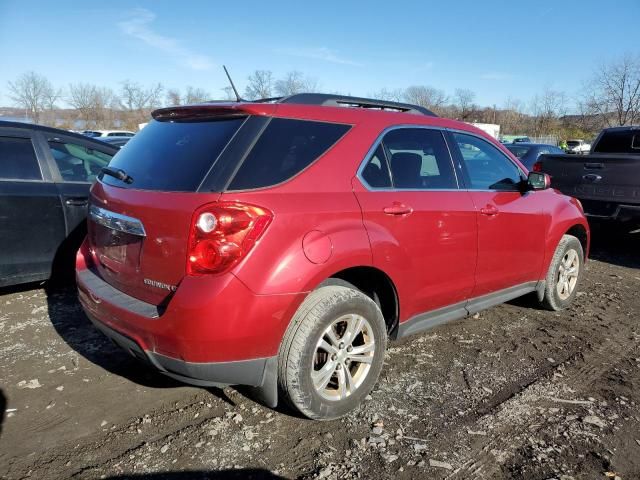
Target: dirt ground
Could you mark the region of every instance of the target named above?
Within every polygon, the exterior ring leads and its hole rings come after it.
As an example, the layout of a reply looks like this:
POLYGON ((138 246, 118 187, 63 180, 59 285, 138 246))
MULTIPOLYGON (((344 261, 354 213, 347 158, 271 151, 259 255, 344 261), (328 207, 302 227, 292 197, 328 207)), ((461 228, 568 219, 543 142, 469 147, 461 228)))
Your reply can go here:
POLYGON ((274 411, 259 405, 237 389, 207 390, 184 386, 147 369, 122 353, 93 328, 81 312, 73 290, 17 289, 0 291, 0 387, 7 401, 0 439, 0 478, 96 478, 300 478, 559 479, 640 479, 640 233, 620 235, 596 229, 591 260, 574 306, 565 312, 553 313, 535 309, 530 301, 521 300, 480 313, 478 317, 448 324, 390 346, 379 384, 360 410, 335 422, 311 422, 283 408, 274 411))

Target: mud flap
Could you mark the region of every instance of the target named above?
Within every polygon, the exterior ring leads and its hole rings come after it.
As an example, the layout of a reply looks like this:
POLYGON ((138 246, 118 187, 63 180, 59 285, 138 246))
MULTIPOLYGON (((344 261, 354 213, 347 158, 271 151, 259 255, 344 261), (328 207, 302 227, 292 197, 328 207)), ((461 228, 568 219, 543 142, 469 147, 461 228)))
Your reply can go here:
POLYGON ((543 302, 545 293, 546 287, 546 281, 544 280, 540 280, 536 286, 536 291, 537 297, 539 302, 543 302))
POLYGON ((277 374, 278 362, 277 356, 275 356, 267 359, 264 370, 262 384, 256 387, 250 387, 248 391, 254 399, 271 408, 275 408, 278 403, 278 383, 277 374))

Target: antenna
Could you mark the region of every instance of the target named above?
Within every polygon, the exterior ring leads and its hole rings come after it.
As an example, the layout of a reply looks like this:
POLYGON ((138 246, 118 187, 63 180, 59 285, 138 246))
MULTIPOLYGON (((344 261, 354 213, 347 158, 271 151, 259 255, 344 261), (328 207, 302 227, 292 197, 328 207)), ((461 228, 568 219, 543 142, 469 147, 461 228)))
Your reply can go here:
POLYGON ((223 68, 229 81, 232 88, 236 97, 236 101, 239 102, 243 101, 243 100, 240 96, 234 84, 226 67, 223 64, 223 68))

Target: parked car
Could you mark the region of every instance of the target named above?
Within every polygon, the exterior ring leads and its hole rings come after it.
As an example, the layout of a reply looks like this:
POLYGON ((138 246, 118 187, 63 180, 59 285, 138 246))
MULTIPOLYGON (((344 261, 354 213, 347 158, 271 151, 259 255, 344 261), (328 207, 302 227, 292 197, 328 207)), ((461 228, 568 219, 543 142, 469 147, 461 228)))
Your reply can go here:
POLYGON ((529 170, 531 170, 533 166, 540 156, 540 155, 549 153, 562 154, 565 152, 556 146, 544 144, 524 143, 519 143, 515 144, 508 144, 504 146, 519 159, 522 164, 529 170))
POLYGON ((553 187, 580 200, 583 204, 586 215, 590 217, 627 223, 640 221, 640 127, 636 126, 605 128, 595 140, 590 155, 586 158, 580 158, 573 155, 543 155, 536 166, 536 170, 551 174, 553 187))
POLYGON ((354 409, 372 389, 381 370, 388 338, 397 339, 535 291, 544 306, 557 311, 569 305, 576 295, 589 243, 588 225, 577 201, 548 188, 548 176, 534 172, 526 175, 524 167, 494 139, 470 125, 437 117, 420 106, 319 94, 299 94, 271 103, 215 103, 155 110, 152 121, 117 154, 91 190, 88 237, 77 256, 77 279, 81 304, 95 325, 124 349, 169 376, 196 385, 248 384, 267 405, 276 406, 279 391, 301 413, 313 419, 336 419, 354 409))
POLYGON ((582 154, 580 155, 588 154, 591 148, 590 144, 581 139, 571 139, 566 142, 567 146, 566 153, 569 154, 582 154))
POLYGON ((521 137, 517 137, 512 140, 513 145, 514 144, 521 143, 531 143, 531 139, 529 137, 525 136, 521 137))
POLYGON ((107 144, 71 132, 31 124, 0 121, 0 228, 0 286, 5 286, 48 279, 52 273, 73 273, 75 253, 79 247, 86 233, 85 219, 90 185, 102 168, 108 164, 117 149, 107 144))
POLYGON ((106 137, 97 137, 97 140, 104 142, 116 147, 121 148, 133 137, 129 136, 108 136, 106 137))
POLYGON ((121 137, 132 137, 136 134, 134 132, 123 130, 85 130, 81 133, 92 138, 101 137, 110 137, 114 136, 121 137))

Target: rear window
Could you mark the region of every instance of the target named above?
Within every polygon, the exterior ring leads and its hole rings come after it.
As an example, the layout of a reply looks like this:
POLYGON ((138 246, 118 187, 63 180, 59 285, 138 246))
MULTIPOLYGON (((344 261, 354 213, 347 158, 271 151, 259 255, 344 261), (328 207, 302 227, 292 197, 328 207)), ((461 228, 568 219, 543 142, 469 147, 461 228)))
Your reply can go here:
POLYGON ((515 146, 509 145, 505 147, 518 158, 523 158, 528 152, 531 148, 532 147, 519 146, 515 146))
POLYGON ((196 191, 212 165, 246 118, 225 118, 216 120, 171 122, 167 121, 152 121, 140 132, 131 139, 114 157, 108 166, 124 170, 133 180, 129 185, 109 175, 101 175, 101 181, 107 184, 125 188, 165 191, 196 191))
POLYGON ((301 120, 273 118, 247 156, 230 184, 229 189, 234 190, 242 190, 272 186, 284 182, 302 171, 328 150, 333 145, 350 129, 350 125, 301 120))
POLYGON ((594 152, 603 153, 640 153, 640 130, 614 130, 612 131, 605 131, 594 147, 594 152))

